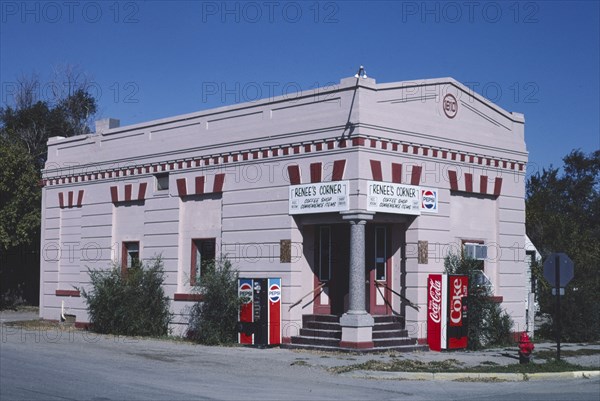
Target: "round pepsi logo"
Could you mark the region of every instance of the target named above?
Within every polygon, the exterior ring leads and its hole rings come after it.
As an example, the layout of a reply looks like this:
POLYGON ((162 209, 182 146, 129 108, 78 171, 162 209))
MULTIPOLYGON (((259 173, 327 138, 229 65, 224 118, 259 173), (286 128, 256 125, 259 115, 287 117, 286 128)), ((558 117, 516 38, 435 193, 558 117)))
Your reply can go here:
POLYGON ((253 296, 252 287, 247 283, 243 283, 239 288, 239 296, 245 298, 245 302, 243 303, 247 304, 252 302, 252 294, 253 296))
POLYGON ((422 204, 423 208, 430 209, 434 209, 436 206, 436 194, 434 191, 428 190, 424 190, 422 193, 422 204))
POLYGON ((281 295, 281 290, 279 285, 277 284, 273 284, 269 287, 269 291, 268 295, 270 302, 274 303, 279 302, 281 295))

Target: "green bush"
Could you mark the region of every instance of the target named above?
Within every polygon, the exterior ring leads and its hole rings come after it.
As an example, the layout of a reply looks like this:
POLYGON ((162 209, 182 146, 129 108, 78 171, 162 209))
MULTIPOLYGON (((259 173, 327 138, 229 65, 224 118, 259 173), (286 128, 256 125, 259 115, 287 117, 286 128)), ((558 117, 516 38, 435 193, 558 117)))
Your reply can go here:
POLYGON ((81 292, 86 301, 93 330, 100 333, 121 335, 162 336, 168 334, 168 325, 172 319, 172 315, 169 310, 169 298, 165 296, 163 289, 164 275, 163 264, 160 257, 156 257, 145 265, 137 263, 127 270, 127 274, 123 275, 120 266, 116 265, 110 270, 93 270, 88 268, 92 288, 89 293, 82 288, 81 292))
POLYGON ((463 274, 469 277, 467 305, 468 309, 468 349, 476 350, 486 347, 504 345, 509 344, 514 342, 512 332, 513 322, 509 315, 501 309, 500 305, 493 301, 490 289, 485 286, 479 285, 478 281, 476 277, 480 265, 478 261, 451 254, 445 258, 444 265, 447 274, 463 274))
POLYGON ((195 290, 203 295, 203 299, 195 304, 191 310, 188 337, 199 343, 208 345, 229 344, 234 343, 237 338, 236 326, 238 321, 238 313, 241 302, 238 292, 238 273, 232 266, 230 261, 226 258, 222 257, 214 263, 210 263, 206 268, 195 290))

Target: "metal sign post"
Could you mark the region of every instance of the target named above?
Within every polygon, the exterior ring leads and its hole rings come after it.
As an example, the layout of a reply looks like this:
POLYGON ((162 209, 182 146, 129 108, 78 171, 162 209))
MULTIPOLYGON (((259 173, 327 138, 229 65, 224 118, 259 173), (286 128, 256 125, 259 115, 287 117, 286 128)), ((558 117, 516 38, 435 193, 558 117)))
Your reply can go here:
POLYGON ((556 309, 555 313, 556 325, 557 357, 557 361, 560 361, 560 352, 562 328, 561 323, 561 296, 564 295, 564 289, 574 276, 574 266, 572 261, 565 253, 554 253, 549 255, 544 264, 543 274, 546 279, 553 287, 553 293, 556 297, 556 309))

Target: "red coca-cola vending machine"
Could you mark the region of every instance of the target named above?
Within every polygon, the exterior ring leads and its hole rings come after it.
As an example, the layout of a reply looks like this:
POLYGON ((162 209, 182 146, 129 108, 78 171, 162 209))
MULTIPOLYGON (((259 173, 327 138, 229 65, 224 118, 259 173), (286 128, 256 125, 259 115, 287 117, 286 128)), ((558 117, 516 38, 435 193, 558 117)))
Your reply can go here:
POLYGON ((427 337, 430 350, 437 351, 452 349, 463 349, 467 347, 468 326, 467 307, 468 283, 468 276, 464 275, 442 274, 429 274, 428 279, 428 298, 427 337))

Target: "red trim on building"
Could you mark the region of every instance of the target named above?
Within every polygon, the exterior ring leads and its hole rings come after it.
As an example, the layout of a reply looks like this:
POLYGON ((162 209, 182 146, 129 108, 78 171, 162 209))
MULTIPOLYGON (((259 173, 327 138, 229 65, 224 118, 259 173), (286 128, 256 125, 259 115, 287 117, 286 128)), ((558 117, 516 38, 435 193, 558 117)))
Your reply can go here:
POLYGON ((216 174, 213 186, 213 193, 222 193, 224 184, 225 174, 223 173, 219 173, 221 174, 216 174))
POLYGON ((84 190, 79 190, 78 193, 77 201, 76 206, 79 207, 77 208, 82 207, 82 203, 84 194, 84 190))
POLYGON ((141 201, 145 200, 145 196, 147 188, 147 183, 145 182, 141 183, 140 183, 137 200, 140 201, 141 201))
POLYGON ((69 191, 68 194, 68 207, 71 208, 73 207, 73 200, 74 196, 73 191, 69 191))
POLYGON ((402 147, 402 152, 407 153, 408 153, 408 146, 407 144, 403 144, 402 147))
POLYGON ((112 203, 117 203, 118 201, 118 187, 116 186, 112 186, 111 188, 110 186, 111 199, 112 203))
POLYGON ((176 181, 177 188, 179 197, 187 196, 187 190, 186 179, 184 178, 178 178, 176 181))
POLYGON ((438 151, 437 149, 433 149, 432 152, 432 156, 435 158, 439 157, 438 156, 438 151))
POLYGON ((429 152, 429 149, 427 148, 422 148, 423 150, 423 154, 424 156, 428 156, 429 152))
POLYGON ((412 149, 412 153, 415 154, 415 155, 419 153, 419 146, 415 146, 413 145, 412 149))
POLYGON ((78 290, 58 290, 58 288, 55 292, 55 296, 74 297, 80 297, 80 291, 78 290))
POLYGON ((370 139, 370 147, 372 148, 376 148, 377 141, 375 140, 377 139, 370 139))
POLYGON ((402 164, 396 163, 392 163, 392 182, 400 184, 402 181, 402 164))
POLYGON ((334 161, 332 177, 332 181, 338 181, 343 180, 343 178, 345 167, 346 161, 345 159, 343 160, 338 160, 334 161))
POLYGON ((473 177, 472 173, 465 173, 465 191, 470 193, 473 192, 473 177))
POLYGON ((269 150, 267 149, 265 150, 263 150, 262 153, 262 157, 264 158, 268 158, 269 156, 269 150))
POLYGON ((460 154, 460 158, 461 162, 465 162, 466 156, 465 154, 460 154))
POLYGON ((203 294, 197 294, 179 293, 175 293, 174 296, 174 301, 192 301, 194 302, 198 301, 202 301, 204 298, 203 294))
POLYGON ((203 176, 199 176, 195 177, 195 193, 196 195, 200 195, 204 194, 205 177, 203 176))
POLYGON ((306 153, 310 153, 312 150, 312 145, 310 144, 305 144, 304 147, 304 152, 306 153))
POLYGON ((289 165, 288 168, 288 173, 291 185, 297 185, 301 184, 300 172, 299 167, 298 165, 289 165))
POLYGON ((458 185, 457 172, 453 170, 448 170, 448 174, 450 185, 451 192, 452 191, 458 191, 458 185))
POLYGON ((382 181, 382 171, 381 162, 377 160, 370 160, 370 165, 372 173, 373 180, 376 181, 382 181))
POLYGON ((132 184, 126 184, 125 187, 125 201, 131 201, 132 193, 132 184))
POLYGON ((411 176, 411 185, 419 185, 420 183, 422 170, 422 166, 415 165, 412 169, 411 176))
POLYGON ((392 143, 392 151, 398 151, 398 144, 396 143, 392 143))
POLYGON ((374 342, 370 341, 371 342, 359 342, 340 341, 340 343, 339 344, 341 348, 360 349, 369 349, 374 347, 374 342))
POLYGON ((498 304, 503 302, 503 296, 493 296, 489 297, 491 301, 498 304))
POLYGON ((383 140, 381 142, 381 149, 386 150, 387 150, 387 148, 388 142, 383 140))
POLYGON ((497 177, 495 178, 494 189, 494 196, 500 196, 501 192, 502 184, 502 179, 501 177, 497 177))
POLYGON ((279 150, 278 148, 274 148, 273 150, 272 148, 272 155, 275 157, 279 155, 279 150))
POLYGON ((310 171, 311 183, 318 183, 322 181, 322 164, 321 162, 317 162, 315 163, 311 163, 310 166, 310 171))
POLYGON ((480 176, 480 193, 483 194, 487 194, 487 183, 488 177, 484 175, 480 176))
POLYGON ((59 206, 61 209, 64 208, 64 196, 62 192, 59 192, 58 195, 59 202, 59 206))
POLYGON ((334 141, 329 141, 328 140, 327 145, 328 150, 334 149, 335 145, 334 141))
POLYGON ((365 138, 357 137, 353 138, 352 139, 352 146, 364 146, 365 142, 365 138))
POLYGON ((298 145, 294 146, 293 147, 293 153, 295 154, 299 154, 300 152, 300 146, 298 145))

